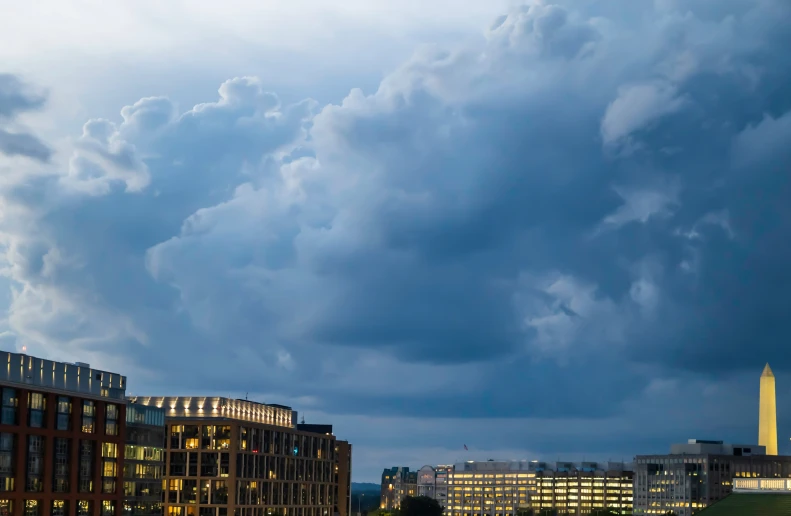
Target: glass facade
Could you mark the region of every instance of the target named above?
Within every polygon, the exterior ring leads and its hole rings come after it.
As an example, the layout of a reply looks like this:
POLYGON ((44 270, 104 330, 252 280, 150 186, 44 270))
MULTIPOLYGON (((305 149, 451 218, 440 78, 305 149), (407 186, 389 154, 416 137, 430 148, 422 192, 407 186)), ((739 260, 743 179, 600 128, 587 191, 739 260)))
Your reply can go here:
POLYGON ((156 407, 131 404, 127 404, 127 436, 124 455, 125 459, 123 476, 124 516, 158 516, 162 514, 162 482, 165 457, 165 410, 156 407))
POLYGON ((336 450, 334 437, 330 435, 301 433, 293 430, 241 421, 185 420, 167 425, 168 464, 164 485, 166 490, 165 494, 166 514, 186 516, 271 516, 333 516, 337 510, 336 450))

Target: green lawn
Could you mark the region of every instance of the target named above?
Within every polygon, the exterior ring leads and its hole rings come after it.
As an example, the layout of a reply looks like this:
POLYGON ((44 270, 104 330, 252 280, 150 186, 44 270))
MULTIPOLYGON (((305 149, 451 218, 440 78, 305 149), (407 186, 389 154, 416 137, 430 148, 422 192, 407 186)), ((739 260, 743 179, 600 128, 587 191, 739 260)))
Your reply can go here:
POLYGON ((699 516, 791 516, 791 495, 787 494, 731 494, 722 500, 714 504, 698 513, 699 516))

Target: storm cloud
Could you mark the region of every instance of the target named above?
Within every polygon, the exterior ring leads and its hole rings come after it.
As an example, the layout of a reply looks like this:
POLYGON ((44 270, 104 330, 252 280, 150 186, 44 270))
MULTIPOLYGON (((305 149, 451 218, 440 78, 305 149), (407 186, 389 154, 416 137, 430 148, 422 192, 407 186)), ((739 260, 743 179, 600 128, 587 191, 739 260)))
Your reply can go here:
MULTIPOLYGON (((595 424, 600 436, 587 435, 590 451, 636 453, 639 447, 665 447, 670 434, 639 433, 637 421, 663 420, 660 426, 752 440, 754 407, 749 396, 736 396, 768 360, 779 377, 791 369, 788 291, 791 287, 791 84, 791 5, 785 0, 652 2, 568 0, 530 3, 490 23, 480 43, 454 49, 422 48, 371 92, 354 89, 338 104, 284 103, 256 77, 236 77, 221 84, 216 98, 183 111, 167 97, 148 97, 122 108, 118 120, 88 120, 59 171, 37 172, 3 187, 3 203, 18 216, 1 221, 7 274, 12 284, 6 334, 35 353, 59 357, 81 357, 129 372, 135 394, 196 391, 250 392, 345 421, 367 417, 511 419, 513 441, 502 446, 553 453, 564 446, 550 439, 564 425, 595 424), (734 407, 747 415, 736 424, 715 407, 709 420, 686 418, 671 407, 713 403, 719 396, 732 396, 734 407), (525 447, 512 425, 541 420, 552 431, 525 447)), ((0 83, 0 117, 39 107, 44 99, 21 96, 0 83)), ((46 146, 35 140, 15 146, 29 157, 47 159, 46 146)))

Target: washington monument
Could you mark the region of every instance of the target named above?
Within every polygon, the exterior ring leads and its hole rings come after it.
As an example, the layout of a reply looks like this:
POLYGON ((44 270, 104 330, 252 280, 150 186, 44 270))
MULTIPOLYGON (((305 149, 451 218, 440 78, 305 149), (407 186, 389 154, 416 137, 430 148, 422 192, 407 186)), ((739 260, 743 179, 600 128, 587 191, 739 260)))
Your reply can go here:
POLYGON ((760 379, 759 410, 759 431, 758 444, 766 447, 766 455, 777 455, 778 451, 777 442, 776 401, 775 378, 769 365, 767 362, 760 379))

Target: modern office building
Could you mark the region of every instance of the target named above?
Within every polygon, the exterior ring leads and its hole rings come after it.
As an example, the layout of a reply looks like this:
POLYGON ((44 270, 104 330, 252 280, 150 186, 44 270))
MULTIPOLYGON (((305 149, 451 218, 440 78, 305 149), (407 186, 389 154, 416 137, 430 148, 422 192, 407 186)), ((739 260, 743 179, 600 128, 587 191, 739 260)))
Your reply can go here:
POLYGON ((404 498, 417 495, 417 472, 410 472, 408 467, 395 467, 383 470, 381 485, 380 509, 393 510, 399 508, 404 498))
POLYGON ((126 418, 127 426, 123 473, 124 473, 124 516, 161 516, 163 511, 162 482, 165 460, 165 409, 152 406, 147 406, 130 403, 127 407, 126 418))
POLYGON ((621 515, 631 515, 633 510, 633 464, 614 462, 599 463, 595 462, 574 463, 570 462, 560 462, 547 464, 533 462, 530 469, 535 471, 535 485, 529 485, 530 505, 536 512, 542 509, 556 510, 558 514, 573 516, 589 515, 592 511, 606 509, 613 513, 621 515))
POLYGON ((300 429, 296 426, 296 412, 289 407, 215 397, 138 397, 129 399, 132 403, 165 408, 167 443, 165 455, 164 510, 167 516, 333 516, 340 513, 336 496, 335 469, 342 470, 336 459, 336 439, 329 425, 307 425, 300 429))
POLYGON ((489 461, 481 462, 469 461, 456 464, 449 476, 446 514, 454 516, 513 516, 517 510, 530 507, 530 492, 531 481, 535 483, 535 470, 531 471, 530 461, 489 461))
POLYGON ((522 509, 532 509, 537 513, 543 509, 565 515, 586 515, 596 509, 608 509, 617 514, 632 515, 632 466, 624 463, 566 462, 551 463, 534 461, 517 461, 499 462, 495 461, 477 462, 470 461, 456 465, 449 477, 447 513, 453 516, 512 516, 522 509))
POLYGON ((18 516, 121 516, 123 496, 122 477, 126 431, 126 409, 124 399, 127 378, 118 374, 92 369, 86 364, 56 362, 10 352, 0 352, 0 362, 7 366, 0 369, 0 397, 2 401, 0 412, 0 514, 18 516))
POLYGON ((679 516, 688 516, 730 494, 733 489, 732 478, 791 478, 791 456, 768 456, 764 446, 727 444, 720 441, 692 440, 686 444, 673 444, 669 455, 638 456, 635 460, 634 515, 665 514, 672 511, 679 516))
POLYGON ((760 378, 759 405, 759 429, 758 444, 766 448, 766 455, 777 455, 778 451, 777 438, 776 407, 776 399, 775 378, 769 364, 767 363, 760 378))
POLYGON ((421 468, 417 473, 417 495, 430 497, 438 501, 444 509, 447 505, 448 479, 450 474, 453 470, 453 466, 430 466, 428 465, 421 468))

